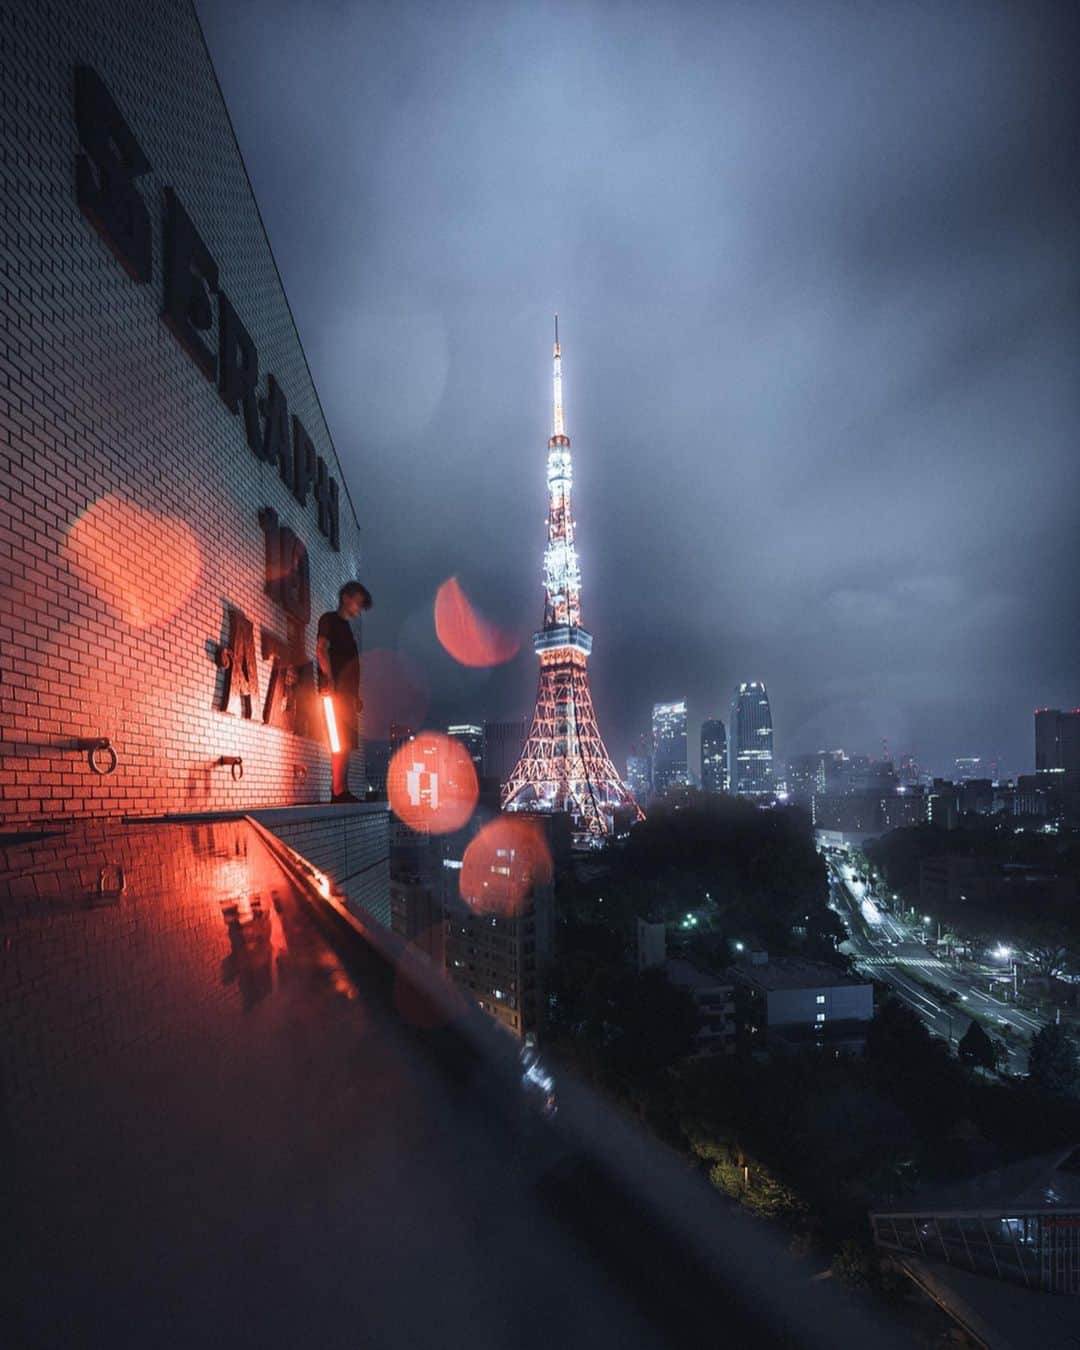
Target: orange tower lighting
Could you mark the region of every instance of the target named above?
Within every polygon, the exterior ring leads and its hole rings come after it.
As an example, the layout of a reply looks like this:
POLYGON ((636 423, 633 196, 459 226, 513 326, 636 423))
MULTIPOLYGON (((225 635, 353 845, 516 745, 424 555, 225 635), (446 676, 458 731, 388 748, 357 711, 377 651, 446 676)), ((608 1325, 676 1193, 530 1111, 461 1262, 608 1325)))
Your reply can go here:
POLYGON ((564 812, 570 815, 577 844, 598 843, 612 831, 614 812, 621 807, 640 819, 644 816, 609 757, 599 730, 588 681, 587 660, 592 648, 592 635, 581 626, 581 578, 574 540, 574 523, 571 504, 572 464, 570 440, 565 431, 560 347, 556 315, 553 360, 553 420, 547 455, 548 522, 543 574, 545 606, 543 627, 534 635, 534 648, 541 664, 533 720, 520 757, 501 794, 505 811, 564 812))

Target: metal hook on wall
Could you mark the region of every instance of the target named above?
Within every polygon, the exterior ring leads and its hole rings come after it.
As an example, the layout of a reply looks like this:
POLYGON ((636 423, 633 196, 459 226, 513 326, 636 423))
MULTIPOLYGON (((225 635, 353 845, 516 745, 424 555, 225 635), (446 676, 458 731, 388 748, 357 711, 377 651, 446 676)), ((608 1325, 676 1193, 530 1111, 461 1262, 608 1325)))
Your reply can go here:
POLYGON ((114 772, 118 763, 118 754, 108 738, 98 737, 81 739, 76 742, 76 749, 88 751, 88 763, 91 770, 99 776, 106 776, 114 772))
POLYGON ((106 866, 101 868, 99 874, 97 888, 98 895, 103 896, 111 895, 120 896, 124 895, 127 890, 126 874, 122 866, 116 865, 113 869, 115 873, 115 885, 110 885, 110 867, 106 866))
POLYGON ((230 767, 231 776, 234 782, 239 782, 243 776, 243 761, 241 756, 231 756, 221 755, 218 760, 218 764, 230 767))

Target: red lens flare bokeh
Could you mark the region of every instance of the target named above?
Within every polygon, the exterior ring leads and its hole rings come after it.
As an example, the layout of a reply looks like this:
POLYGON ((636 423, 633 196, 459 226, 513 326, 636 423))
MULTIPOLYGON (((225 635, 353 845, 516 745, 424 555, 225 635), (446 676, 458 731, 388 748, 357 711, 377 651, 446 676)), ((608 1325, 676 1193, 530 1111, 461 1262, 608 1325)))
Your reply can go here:
POLYGON ((438 733, 424 732, 397 748, 390 762, 387 779, 387 790, 391 808, 404 823, 416 831, 441 834, 460 829, 470 818, 478 800, 478 782, 474 764, 466 748, 460 741, 438 733))
POLYGON ((437 637, 444 648, 461 665, 475 668, 488 667, 504 663, 514 657, 521 646, 517 637, 503 632, 480 615, 474 608, 455 577, 451 577, 438 588, 434 605, 434 619, 437 637))
POLYGON ((69 564, 82 583, 99 595, 120 618, 132 628, 147 629, 165 622, 181 608, 196 585, 201 570, 201 555, 196 535, 184 521, 149 510, 112 493, 93 502, 70 527, 65 545, 69 564))
POLYGON ((361 695, 363 700, 362 725, 365 737, 374 740, 386 740, 392 723, 415 729, 422 726, 428 705, 428 696, 422 676, 410 660, 389 648, 376 648, 361 655, 361 695))
POLYGON ((500 816, 486 824, 470 842, 464 855, 460 876, 460 894, 474 911, 508 917, 520 914, 535 888, 551 882, 553 874, 551 854, 540 822, 522 816, 500 816))

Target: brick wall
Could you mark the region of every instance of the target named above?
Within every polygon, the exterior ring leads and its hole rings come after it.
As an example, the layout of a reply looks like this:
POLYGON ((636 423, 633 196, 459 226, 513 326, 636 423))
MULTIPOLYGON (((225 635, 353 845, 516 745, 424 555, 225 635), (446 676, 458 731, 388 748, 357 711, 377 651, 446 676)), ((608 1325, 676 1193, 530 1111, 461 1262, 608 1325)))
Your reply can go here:
POLYGON ((262 658, 261 633, 285 635, 285 612, 266 592, 260 509, 268 507, 307 544, 313 614, 302 641, 312 655, 315 619, 359 567, 359 534, 348 493, 189 0, 84 0, 80 2, 1 6, 0 167, 0 829, 61 817, 239 809, 325 798, 330 786, 325 746, 261 722, 271 664, 262 658), (221 285, 258 349, 261 395, 272 372, 340 488, 340 552, 319 532, 314 504, 299 505, 273 464, 261 461, 248 446, 243 425, 161 320, 163 266, 162 194, 171 186, 220 268, 221 285), (137 181, 153 227, 153 269, 148 284, 133 282, 76 204, 75 165, 79 144, 73 108, 73 71, 78 64, 94 68, 109 89, 153 170, 137 181), (223 678, 214 660, 232 606, 253 622, 260 691, 249 719, 219 709, 223 678), (115 774, 96 776, 74 741, 108 736, 120 758, 115 774), (223 754, 243 757, 241 782, 216 762, 223 754))
POLYGON ((279 809, 251 812, 252 816, 310 864, 329 877, 346 900, 348 908, 361 918, 370 918, 391 929, 389 808, 386 803, 373 802, 329 807, 279 809))

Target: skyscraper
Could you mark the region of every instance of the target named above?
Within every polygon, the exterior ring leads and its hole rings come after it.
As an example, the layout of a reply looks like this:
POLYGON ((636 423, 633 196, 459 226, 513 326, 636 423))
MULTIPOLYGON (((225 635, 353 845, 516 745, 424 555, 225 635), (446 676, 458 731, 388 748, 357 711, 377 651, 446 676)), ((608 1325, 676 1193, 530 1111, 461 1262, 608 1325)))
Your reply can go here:
POLYGON ((738 795, 766 796, 773 791, 773 733, 770 705, 764 681, 740 682, 732 705, 731 786, 738 795))
POLYGON ((826 786, 825 756, 820 752, 796 755, 789 759, 787 769, 787 788, 790 796, 797 800, 806 800, 816 793, 824 793, 826 786))
POLYGON ((626 781, 636 801, 640 804, 647 804, 652 792, 651 759, 648 755, 631 754, 627 759, 627 770, 626 781))
POLYGON ((687 735, 687 705, 685 699, 677 702, 654 704, 652 714, 653 752, 653 787, 656 795, 662 795, 672 788, 687 786, 688 780, 687 735))
POLYGON ((447 735, 461 741, 466 747, 479 775, 482 771, 483 765, 484 741, 484 728, 474 724, 458 724, 447 727, 447 735))
POLYGON ((723 722, 719 719, 708 719, 701 724, 701 785, 704 792, 719 793, 728 791, 729 783, 726 730, 723 722))
POLYGON ((562 391, 561 355, 556 318, 553 364, 553 427, 548 443, 547 472, 549 511, 543 574, 545 605, 543 627, 534 636, 534 647, 540 662, 540 676, 531 727, 518 762, 502 792, 503 809, 566 813, 571 817, 577 842, 598 841, 613 831, 616 810, 642 815, 611 761, 598 728, 587 674, 587 661, 592 648, 592 635, 581 626, 581 578, 574 540, 575 526, 571 504, 572 466, 570 440, 565 431, 562 391))
POLYGON ((1060 772, 1080 772, 1080 708, 1065 712, 1055 709, 1037 709, 1034 716, 1035 728, 1035 767, 1037 773, 1060 772))

